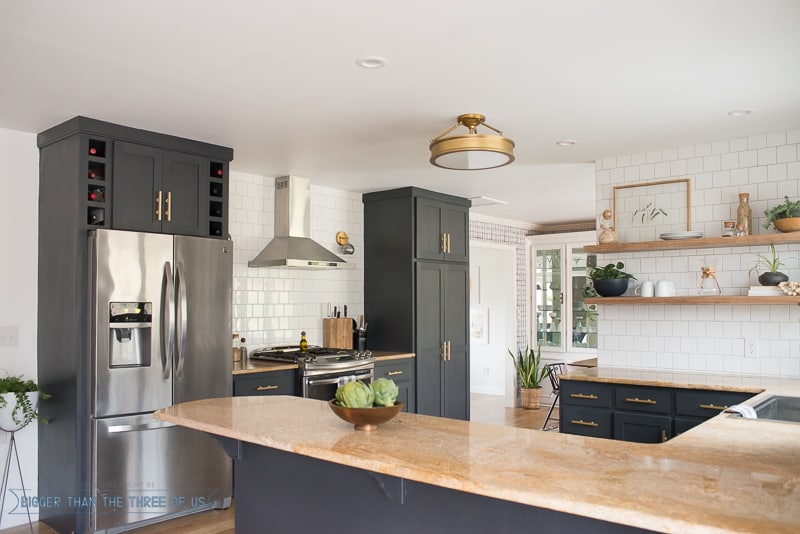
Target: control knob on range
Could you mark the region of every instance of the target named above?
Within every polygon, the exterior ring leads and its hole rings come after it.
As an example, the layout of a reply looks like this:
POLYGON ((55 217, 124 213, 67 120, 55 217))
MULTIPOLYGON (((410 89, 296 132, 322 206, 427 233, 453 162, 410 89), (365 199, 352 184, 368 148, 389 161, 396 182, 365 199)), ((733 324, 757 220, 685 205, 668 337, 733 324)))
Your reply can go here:
POLYGON ((356 351, 358 352, 354 352, 354 358, 360 360, 364 359, 368 359, 372 357, 372 355, 371 351, 356 351))

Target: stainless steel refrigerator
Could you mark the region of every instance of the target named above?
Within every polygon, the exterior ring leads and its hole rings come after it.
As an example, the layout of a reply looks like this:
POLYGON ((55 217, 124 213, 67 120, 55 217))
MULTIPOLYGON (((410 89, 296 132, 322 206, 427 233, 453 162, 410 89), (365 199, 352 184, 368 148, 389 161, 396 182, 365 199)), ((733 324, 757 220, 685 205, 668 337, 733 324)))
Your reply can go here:
POLYGON ((91 496, 94 500, 90 522, 92 531, 117 532, 202 509, 228 507, 232 492, 231 462, 218 442, 208 435, 155 420, 151 413, 162 407, 196 399, 230 396, 232 387, 230 347, 231 317, 232 243, 224 240, 99 229, 89 233, 89 326, 91 411, 91 496))

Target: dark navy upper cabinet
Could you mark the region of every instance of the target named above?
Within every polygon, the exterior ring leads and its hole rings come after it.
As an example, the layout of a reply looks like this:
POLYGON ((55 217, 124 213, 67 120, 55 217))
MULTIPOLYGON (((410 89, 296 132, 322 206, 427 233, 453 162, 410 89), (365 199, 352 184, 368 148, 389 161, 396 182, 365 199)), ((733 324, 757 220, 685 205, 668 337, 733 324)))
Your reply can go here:
POLYGON ((76 117, 39 134, 37 141, 40 151, 40 186, 47 189, 39 204, 49 212, 78 216, 68 222, 80 226, 84 230, 99 227, 136 231, 227 238, 228 230, 228 166, 233 157, 233 149, 168 135, 118 125, 83 117, 76 117))
POLYGON ((468 229, 470 200, 412 187, 364 194, 365 270, 365 317, 369 324, 368 348, 376 350, 408 351, 416 353, 416 413, 463 419, 469 418, 469 348, 468 325, 469 304, 468 229))
POLYGON ((423 197, 416 197, 416 258, 423 259, 463 262, 468 262, 468 228, 469 218, 468 207, 440 201, 423 197))

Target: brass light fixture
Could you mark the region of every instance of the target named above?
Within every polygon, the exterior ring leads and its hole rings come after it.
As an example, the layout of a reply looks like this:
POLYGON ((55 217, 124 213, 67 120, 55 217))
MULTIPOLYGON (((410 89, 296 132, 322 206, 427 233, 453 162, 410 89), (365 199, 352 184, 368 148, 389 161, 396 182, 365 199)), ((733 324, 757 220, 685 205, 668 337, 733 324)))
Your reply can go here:
POLYGON ((513 152, 515 144, 512 140, 503 136, 501 131, 485 123, 485 116, 480 114, 462 114, 457 119, 457 124, 453 126, 432 140, 430 144, 431 157, 429 163, 442 168, 460 170, 476 170, 496 168, 512 163, 515 159, 513 152), (469 129, 468 134, 444 137, 459 126, 463 126, 469 129), (476 129, 482 125, 499 134, 477 134, 476 129))

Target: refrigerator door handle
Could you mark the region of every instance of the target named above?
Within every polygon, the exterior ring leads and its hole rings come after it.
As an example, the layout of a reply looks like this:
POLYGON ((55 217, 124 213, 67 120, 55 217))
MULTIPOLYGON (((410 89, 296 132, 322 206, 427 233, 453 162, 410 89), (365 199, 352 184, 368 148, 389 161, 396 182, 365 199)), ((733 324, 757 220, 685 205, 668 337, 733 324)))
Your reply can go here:
POLYGON ((162 289, 161 330, 161 340, 162 374, 164 379, 170 379, 175 347, 175 298, 174 283, 171 262, 165 262, 164 271, 164 281, 162 289))
POLYGON ((185 276, 182 262, 176 262, 176 278, 177 300, 176 304, 177 318, 176 335, 178 336, 176 358, 176 368, 175 375, 177 379, 183 377, 183 370, 185 363, 185 355, 187 332, 187 315, 188 309, 185 282, 186 278, 185 276))
POLYGON ((135 425, 112 425, 107 428, 107 433, 115 433, 130 432, 152 430, 176 426, 174 423, 158 421, 160 422, 153 422, 135 425))

